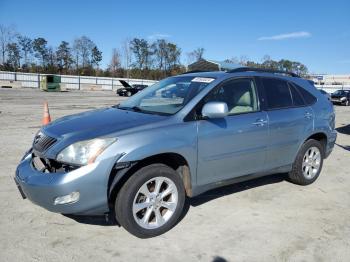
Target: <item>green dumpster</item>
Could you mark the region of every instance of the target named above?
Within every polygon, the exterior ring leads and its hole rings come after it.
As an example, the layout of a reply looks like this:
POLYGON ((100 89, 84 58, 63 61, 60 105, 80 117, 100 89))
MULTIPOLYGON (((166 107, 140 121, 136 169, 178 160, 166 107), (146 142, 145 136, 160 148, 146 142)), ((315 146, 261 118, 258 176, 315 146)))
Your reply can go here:
POLYGON ((56 75, 46 75, 41 77, 40 85, 40 89, 43 91, 61 91, 61 77, 56 75))

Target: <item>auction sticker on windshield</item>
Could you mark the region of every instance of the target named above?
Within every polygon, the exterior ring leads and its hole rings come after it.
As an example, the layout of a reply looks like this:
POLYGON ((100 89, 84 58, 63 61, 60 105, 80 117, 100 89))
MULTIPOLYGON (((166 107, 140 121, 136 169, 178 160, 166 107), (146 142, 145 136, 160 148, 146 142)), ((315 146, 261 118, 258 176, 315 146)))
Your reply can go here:
POLYGON ((210 83, 216 79, 212 78, 208 78, 200 77, 196 77, 190 82, 195 82, 206 83, 210 83))

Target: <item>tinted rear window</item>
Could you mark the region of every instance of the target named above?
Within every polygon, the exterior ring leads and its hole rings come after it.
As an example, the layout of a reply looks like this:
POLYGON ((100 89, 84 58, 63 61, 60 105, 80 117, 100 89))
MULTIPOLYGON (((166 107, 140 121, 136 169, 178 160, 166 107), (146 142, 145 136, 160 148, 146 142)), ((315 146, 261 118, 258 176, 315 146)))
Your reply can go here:
POLYGON ((267 100, 267 103, 268 109, 273 109, 290 107, 294 105, 293 104, 291 93, 287 82, 283 80, 271 78, 262 78, 262 82, 264 86, 267 100))
POLYGON ((317 98, 303 88, 293 83, 293 87, 294 85, 299 92, 300 93, 304 100, 307 105, 311 105, 315 103, 317 100, 317 98))
POLYGON ((303 99, 301 95, 297 89, 292 85, 289 85, 293 100, 293 102, 294 106, 298 107, 299 106, 304 106, 305 104, 303 99))

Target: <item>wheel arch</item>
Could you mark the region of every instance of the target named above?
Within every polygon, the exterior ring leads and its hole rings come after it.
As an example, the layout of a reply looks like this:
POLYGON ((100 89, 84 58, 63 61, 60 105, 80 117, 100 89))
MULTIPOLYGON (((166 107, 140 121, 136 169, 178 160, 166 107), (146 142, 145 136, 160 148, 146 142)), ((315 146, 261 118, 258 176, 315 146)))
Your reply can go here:
POLYGON ((118 164, 111 172, 108 183, 108 189, 107 191, 109 204, 113 204, 114 201, 118 193, 127 180, 139 169, 148 165, 158 163, 164 164, 170 167, 176 171, 180 176, 184 184, 186 195, 192 197, 191 171, 188 162, 185 157, 177 153, 171 152, 166 153, 162 153, 146 157, 140 160, 121 164, 125 164, 126 167, 118 169, 118 164))
POLYGON ((303 144, 307 141, 311 139, 317 140, 318 141, 324 146, 324 150, 326 150, 327 143, 328 141, 328 137, 326 133, 322 132, 316 132, 314 133, 304 140, 303 144))

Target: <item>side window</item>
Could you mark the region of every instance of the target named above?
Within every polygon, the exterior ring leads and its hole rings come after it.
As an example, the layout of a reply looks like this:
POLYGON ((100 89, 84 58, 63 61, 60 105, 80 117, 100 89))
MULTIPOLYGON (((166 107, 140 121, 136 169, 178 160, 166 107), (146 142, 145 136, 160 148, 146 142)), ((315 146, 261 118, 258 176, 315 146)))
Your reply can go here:
POLYGON ((297 107, 305 106, 305 103, 301 95, 297 89, 292 85, 290 83, 289 87, 292 95, 293 103, 293 105, 297 107))
POLYGON ((294 85, 299 92, 303 98, 307 105, 311 105, 315 103, 317 100, 318 99, 303 88, 293 83, 293 87, 294 85))
POLYGON ((206 97, 204 102, 218 101, 225 102, 228 107, 229 115, 251 112, 258 111, 258 105, 255 85, 253 79, 243 78, 241 79, 237 79, 231 80, 223 84, 218 88, 215 89, 206 97))
POLYGON ((283 80, 272 78, 261 78, 262 82, 264 86, 267 100, 267 103, 268 109, 275 109, 282 108, 291 107, 293 106, 293 102, 290 90, 287 82, 283 80))

